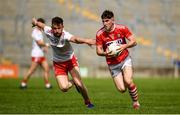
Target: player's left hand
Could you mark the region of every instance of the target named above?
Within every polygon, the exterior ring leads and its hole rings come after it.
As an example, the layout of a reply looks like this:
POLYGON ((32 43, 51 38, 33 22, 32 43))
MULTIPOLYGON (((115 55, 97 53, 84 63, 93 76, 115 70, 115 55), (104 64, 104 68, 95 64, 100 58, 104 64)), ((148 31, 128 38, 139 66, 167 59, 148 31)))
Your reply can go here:
POLYGON ((127 48, 127 45, 126 44, 122 44, 121 43, 120 48, 116 49, 120 52, 121 52, 127 48))
POLYGON ((113 51, 109 51, 108 47, 105 52, 106 52, 106 53, 107 58, 111 58, 116 56, 111 52, 113 51))

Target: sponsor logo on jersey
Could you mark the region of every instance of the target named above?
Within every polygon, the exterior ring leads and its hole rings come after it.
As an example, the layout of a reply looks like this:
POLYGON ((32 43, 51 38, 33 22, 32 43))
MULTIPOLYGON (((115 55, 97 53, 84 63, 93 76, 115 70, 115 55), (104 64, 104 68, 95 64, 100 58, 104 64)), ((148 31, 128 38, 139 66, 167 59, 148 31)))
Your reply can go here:
POLYGON ((115 42, 117 45, 121 45, 123 41, 121 40, 123 39, 119 39, 111 41, 110 41, 105 44, 108 46, 113 43, 115 42))

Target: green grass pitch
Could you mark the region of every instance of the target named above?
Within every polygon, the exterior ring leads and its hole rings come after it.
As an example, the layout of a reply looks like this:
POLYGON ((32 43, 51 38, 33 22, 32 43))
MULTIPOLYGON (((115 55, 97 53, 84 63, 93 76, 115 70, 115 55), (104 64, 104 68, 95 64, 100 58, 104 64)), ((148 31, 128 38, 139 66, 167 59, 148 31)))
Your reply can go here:
POLYGON ((83 80, 86 85, 88 89, 91 100, 95 104, 95 108, 89 109, 85 107, 81 96, 77 92, 74 87, 66 93, 62 93, 58 88, 55 79, 53 78, 50 79, 53 85, 53 89, 48 90, 44 88, 44 83, 42 78, 33 78, 29 80, 28 89, 22 90, 19 89, 20 79, 0 79, 0 114, 9 113, 15 113, 17 114, 22 113, 24 114, 29 113, 34 114, 32 113, 42 114, 46 113, 47 114, 53 114, 60 113, 65 114, 65 113, 88 114, 118 114, 122 113, 131 114, 131 113, 136 114, 142 113, 143 114, 147 113, 160 114, 176 114, 174 113, 180 114, 180 79, 160 79, 147 78, 145 79, 135 78, 135 81, 138 87, 141 106, 140 110, 133 110, 131 101, 128 93, 127 92, 123 94, 119 93, 115 88, 112 79, 91 79, 93 78, 83 79, 83 80))

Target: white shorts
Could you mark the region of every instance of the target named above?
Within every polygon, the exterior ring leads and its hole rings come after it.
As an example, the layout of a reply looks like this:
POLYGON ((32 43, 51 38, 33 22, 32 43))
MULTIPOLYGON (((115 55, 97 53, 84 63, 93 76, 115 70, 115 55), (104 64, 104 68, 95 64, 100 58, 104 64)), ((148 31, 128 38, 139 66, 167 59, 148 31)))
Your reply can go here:
POLYGON ((107 66, 109 66, 109 70, 111 74, 112 77, 116 77, 119 73, 122 73, 122 69, 126 66, 128 66, 132 67, 132 61, 129 55, 124 61, 117 64, 109 65, 107 66))

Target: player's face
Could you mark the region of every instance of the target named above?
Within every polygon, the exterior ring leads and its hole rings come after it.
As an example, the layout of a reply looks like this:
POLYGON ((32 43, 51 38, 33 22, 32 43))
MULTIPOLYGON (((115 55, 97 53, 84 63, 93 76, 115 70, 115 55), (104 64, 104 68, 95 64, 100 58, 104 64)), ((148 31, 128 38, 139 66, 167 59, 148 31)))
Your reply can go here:
POLYGON ((102 19, 102 21, 103 25, 107 32, 111 31, 113 28, 114 22, 114 18, 109 19, 105 18, 106 19, 102 19))
POLYGON ((62 34, 64 26, 61 24, 53 24, 52 27, 52 32, 55 37, 60 37, 62 34))

